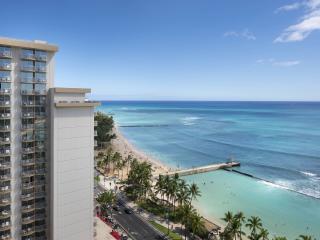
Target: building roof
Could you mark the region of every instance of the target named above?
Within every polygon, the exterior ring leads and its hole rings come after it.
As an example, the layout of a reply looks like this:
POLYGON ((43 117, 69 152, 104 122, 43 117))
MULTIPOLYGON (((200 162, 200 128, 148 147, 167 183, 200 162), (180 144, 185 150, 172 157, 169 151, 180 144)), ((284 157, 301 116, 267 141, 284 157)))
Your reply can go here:
POLYGON ((0 45, 7 46, 23 48, 32 49, 42 50, 52 52, 57 52, 58 50, 58 46, 50 44, 46 43, 48 42, 36 40, 32 41, 21 40, 9 38, 0 37, 0 45))

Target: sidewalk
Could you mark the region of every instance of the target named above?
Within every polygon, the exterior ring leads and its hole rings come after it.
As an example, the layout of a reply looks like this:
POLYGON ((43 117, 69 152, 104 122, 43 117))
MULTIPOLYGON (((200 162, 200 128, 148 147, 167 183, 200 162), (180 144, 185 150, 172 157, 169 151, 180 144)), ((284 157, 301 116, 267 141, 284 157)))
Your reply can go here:
POLYGON ((108 225, 103 222, 100 218, 96 217, 95 218, 96 224, 95 229, 96 233, 95 240, 115 240, 115 238, 110 234, 112 230, 112 228, 108 225))

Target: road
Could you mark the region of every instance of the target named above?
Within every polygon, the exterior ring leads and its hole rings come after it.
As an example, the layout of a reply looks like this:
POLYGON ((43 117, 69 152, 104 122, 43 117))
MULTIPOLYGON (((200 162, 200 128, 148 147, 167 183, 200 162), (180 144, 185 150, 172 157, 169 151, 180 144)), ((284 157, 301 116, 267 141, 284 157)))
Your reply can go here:
MULTIPOLYGON (((136 240, 149 240, 160 239, 159 237, 159 233, 155 230, 147 223, 145 222, 137 216, 135 212, 133 212, 130 214, 125 213, 126 204, 124 200, 119 200, 118 200, 120 203, 119 207, 119 211, 112 211, 113 213, 113 218, 125 228, 135 239, 136 240)), ((95 194, 96 196, 99 192, 103 192, 104 190, 99 184, 95 189, 95 194)))
POLYGON ((150 225, 146 223, 133 212, 130 214, 125 213, 124 209, 126 208, 124 204, 125 204, 123 201, 122 204, 118 207, 120 207, 118 212, 114 211, 113 212, 113 216, 123 227, 129 231, 132 236, 137 240, 154 239, 159 239, 159 233, 154 230, 150 225))

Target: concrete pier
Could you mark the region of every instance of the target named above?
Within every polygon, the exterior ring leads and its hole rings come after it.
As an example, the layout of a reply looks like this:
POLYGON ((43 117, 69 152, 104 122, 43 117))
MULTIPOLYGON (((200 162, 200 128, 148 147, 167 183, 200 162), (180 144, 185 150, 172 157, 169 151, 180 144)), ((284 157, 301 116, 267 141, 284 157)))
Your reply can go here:
POLYGON ((213 171, 220 169, 224 169, 229 168, 240 166, 240 163, 238 162, 225 162, 227 163, 222 163, 214 164, 203 166, 192 168, 180 170, 173 171, 169 172, 166 174, 165 175, 173 176, 173 175, 177 174, 180 176, 184 176, 191 175, 195 174, 208 172, 213 171))

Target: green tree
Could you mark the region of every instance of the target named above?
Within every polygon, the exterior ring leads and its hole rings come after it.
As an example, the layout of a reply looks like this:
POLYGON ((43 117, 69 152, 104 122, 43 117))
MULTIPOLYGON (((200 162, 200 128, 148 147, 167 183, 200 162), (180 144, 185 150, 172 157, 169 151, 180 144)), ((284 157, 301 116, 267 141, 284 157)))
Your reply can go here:
POLYGON ((116 138, 116 135, 113 133, 112 132, 114 125, 114 121, 112 117, 113 116, 109 116, 101 112, 97 112, 95 117, 94 117, 96 122, 97 120, 97 125, 96 129, 97 133, 96 139, 98 143, 98 146, 102 147, 101 146, 102 144, 106 144, 110 142, 112 139, 116 138))
POLYGON ((299 240, 312 240, 312 236, 308 235, 298 235, 300 236, 296 239, 299 240))
POLYGON ((247 227, 251 230, 251 234, 250 239, 258 239, 258 237, 257 230, 262 228, 262 223, 260 218, 255 216, 250 216, 252 217, 248 219, 246 226, 247 227))
POLYGON ((200 197, 201 195, 201 193, 198 186, 196 185, 198 184, 192 183, 190 186, 189 190, 190 192, 190 204, 193 202, 191 201, 198 198, 196 197, 200 197))

